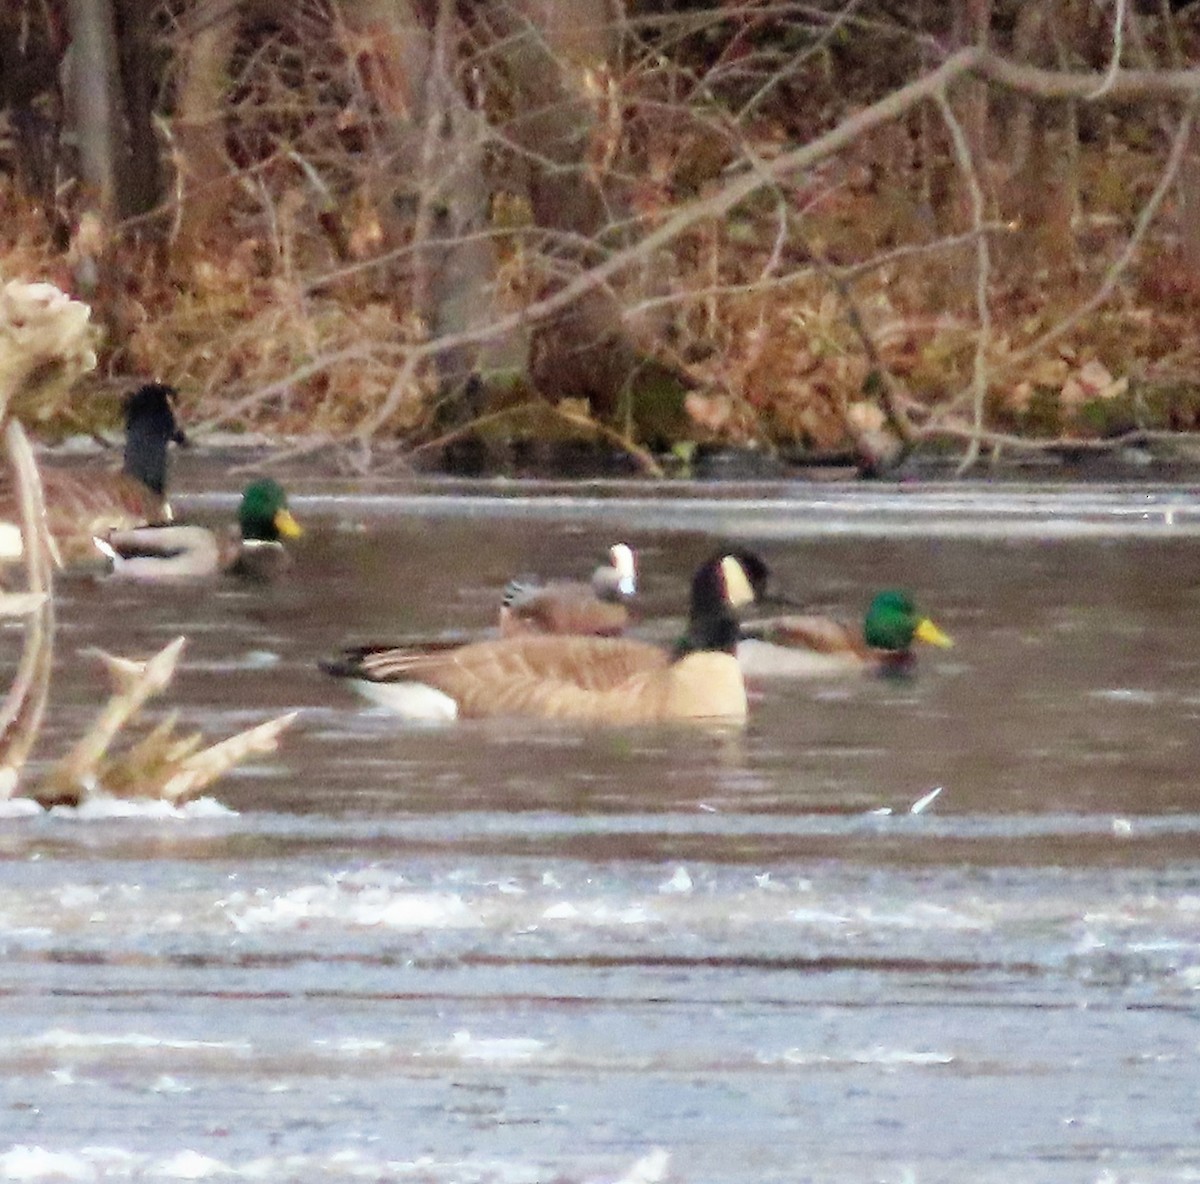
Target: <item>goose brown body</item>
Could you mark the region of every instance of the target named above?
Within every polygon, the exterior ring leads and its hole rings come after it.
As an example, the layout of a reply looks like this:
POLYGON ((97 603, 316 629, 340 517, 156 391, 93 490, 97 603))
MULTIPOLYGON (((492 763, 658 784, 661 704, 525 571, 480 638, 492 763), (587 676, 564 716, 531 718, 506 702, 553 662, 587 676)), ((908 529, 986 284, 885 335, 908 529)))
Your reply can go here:
POLYGON ((413 715, 411 689, 420 688, 437 699, 420 698, 423 709, 435 702, 440 713, 429 718, 531 717, 553 720, 621 724, 708 720, 744 721, 747 711, 745 687, 733 648, 738 632, 732 612, 754 598, 750 582, 737 559, 726 555, 709 561, 695 574, 687 643, 676 654, 648 643, 626 639, 579 636, 508 637, 436 649, 369 647, 349 651, 323 666, 329 674, 354 680, 362 694, 413 715))
POLYGON ((417 682, 435 689, 454 701, 460 718, 519 716, 618 724, 702 718, 745 719, 747 695, 735 657, 701 650, 673 661, 669 652, 647 643, 624 639, 573 636, 494 639, 436 652, 381 651, 360 653, 356 665, 339 672, 376 682, 417 682))

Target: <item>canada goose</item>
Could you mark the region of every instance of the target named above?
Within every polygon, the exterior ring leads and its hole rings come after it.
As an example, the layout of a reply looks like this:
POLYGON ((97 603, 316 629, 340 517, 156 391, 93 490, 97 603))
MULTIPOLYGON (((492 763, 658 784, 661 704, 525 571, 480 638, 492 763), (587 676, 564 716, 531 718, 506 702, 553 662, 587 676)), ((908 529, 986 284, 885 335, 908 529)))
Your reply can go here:
POLYGON ((879 593, 869 604, 861 632, 828 617, 813 615, 789 615, 742 623, 737 658, 744 674, 749 677, 818 677, 869 671, 898 674, 910 671, 916 661, 911 647, 915 640, 945 648, 953 644, 951 639, 927 617, 921 616, 907 592, 892 590, 879 593))
MULTIPOLYGON (((119 472, 88 472, 44 467, 41 473, 49 528, 63 562, 68 565, 95 559, 94 537, 110 531, 171 521, 171 510, 165 496, 169 443, 186 443, 186 437, 178 425, 174 411, 175 390, 158 383, 144 385, 127 398, 125 408, 125 441, 123 467, 119 472)), ((22 550, 15 496, 11 481, 4 476, 0 480, 0 561, 11 562, 21 557, 22 550)))
POLYGON ((97 536, 93 543, 110 562, 113 576, 146 581, 177 580, 208 576, 223 572, 245 578, 264 581, 275 578, 292 562, 282 540, 299 537, 303 532, 288 508, 286 494, 279 482, 268 478, 255 481, 246 487, 239 505, 237 526, 219 535, 203 527, 182 525, 148 527, 111 532, 105 537, 97 536))
POLYGON ((348 651, 321 667, 334 676, 351 679, 359 692, 409 718, 432 720, 513 716, 618 724, 713 720, 744 721, 747 710, 745 686, 733 651, 738 637, 737 610, 755 600, 755 589, 766 581, 766 566, 754 556, 754 573, 747 571, 743 554, 720 553, 699 566, 693 578, 687 634, 673 652, 636 640, 573 635, 509 637, 434 649, 365 647, 348 651))
POLYGON ((619 542, 610 548, 608 563, 595 568, 590 582, 561 580, 544 583, 524 578, 513 580, 506 587, 499 618, 501 636, 512 637, 545 634, 590 634, 600 636, 616 636, 623 632, 628 623, 627 601, 636 593, 636 563, 634 553, 628 545, 619 542))

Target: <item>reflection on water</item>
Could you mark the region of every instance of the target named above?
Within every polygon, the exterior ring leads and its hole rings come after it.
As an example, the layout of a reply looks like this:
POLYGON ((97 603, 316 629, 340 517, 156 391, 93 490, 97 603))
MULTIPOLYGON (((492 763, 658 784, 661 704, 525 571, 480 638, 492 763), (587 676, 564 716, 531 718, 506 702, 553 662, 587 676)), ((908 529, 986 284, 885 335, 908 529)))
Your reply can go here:
MULTIPOLYGON (((169 706, 216 734, 292 706, 304 715, 278 755, 223 782, 218 798, 183 810, 0 811, 0 1114, 0 1179, 165 1179, 521 1181, 1186 1180, 1200 1172, 1194 1125, 1195 993, 1200 986, 1200 865, 1197 861, 1200 559, 1186 529, 1076 539, 1058 521, 1054 539, 819 533, 815 510, 745 519, 710 507, 706 521, 609 499, 602 518, 517 510, 430 515, 294 498, 309 526, 294 582, 272 589, 64 585, 48 753, 76 732, 104 691, 88 646, 147 653, 181 631, 192 639, 169 706), (762 548, 792 593, 853 618, 879 586, 907 586, 957 639, 954 651, 925 652, 915 681, 763 685, 746 732, 581 729, 490 720, 447 727, 404 726, 320 675, 313 661, 345 642, 490 625, 501 587, 513 572, 584 573, 616 536, 640 547, 648 617, 680 612, 691 567, 733 529, 762 548), (943 790, 922 814, 908 807, 938 786, 943 790)), ((1095 524, 1145 511, 1132 492, 1101 497, 1095 524)))

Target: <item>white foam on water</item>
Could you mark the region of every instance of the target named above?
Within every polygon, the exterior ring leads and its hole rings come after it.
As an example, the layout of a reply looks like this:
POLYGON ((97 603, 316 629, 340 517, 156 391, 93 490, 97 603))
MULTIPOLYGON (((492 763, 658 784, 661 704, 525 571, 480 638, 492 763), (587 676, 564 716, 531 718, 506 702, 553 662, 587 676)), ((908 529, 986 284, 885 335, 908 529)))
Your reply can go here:
POLYGON ((158 1164, 156 1169, 157 1173, 173 1179, 198 1180, 227 1175, 229 1170, 222 1161, 203 1155, 191 1150, 186 1150, 158 1164))
MULTIPOLYGON (((423 1184, 540 1184, 550 1178, 565 1184, 586 1179, 555 1165, 482 1159, 442 1160, 428 1155, 406 1160, 372 1157, 355 1148, 316 1154, 264 1156, 239 1162, 220 1159, 193 1148, 182 1148, 168 1155, 154 1156, 109 1146, 85 1146, 76 1151, 56 1150, 36 1145, 14 1144, 6 1151, 0 1149, 0 1180, 41 1182, 131 1180, 241 1180, 269 1184, 300 1180, 396 1182, 419 1182, 423 1184)), ((659 1184, 668 1178, 669 1155, 657 1147, 617 1174, 585 1177, 592 1184, 659 1184)))
POLYGON ((957 1059, 952 1053, 924 1050, 913 1050, 879 1046, 868 1049, 847 1051, 842 1053, 808 1050, 795 1047, 789 1048, 776 1055, 760 1055, 759 1062, 766 1065, 844 1066, 861 1066, 865 1065, 898 1068, 911 1067, 918 1068, 943 1066, 953 1064, 957 1059))
POLYGON ((222 817, 236 817, 238 813, 212 797, 202 797, 178 806, 156 799, 122 799, 97 796, 75 808, 74 815, 83 820, 115 818, 184 819, 202 819, 222 817))
POLYGON ((454 1032, 449 1042, 431 1046, 433 1052, 464 1061, 485 1061, 491 1063, 529 1062, 538 1059, 543 1059, 548 1047, 544 1041, 533 1038, 498 1038, 476 1037, 466 1030, 454 1032))
POLYGON ((26 798, 15 797, 0 800, 0 819, 17 819, 43 815, 45 811, 37 802, 26 798))
POLYGON ((1095 690, 1088 693, 1088 697, 1108 702, 1128 704, 1138 706, 1151 706, 1157 704, 1164 698, 1160 692, 1151 689, 1126 687, 1095 690))
POLYGON ((53 1179, 62 1180, 92 1180, 97 1177, 93 1166, 83 1157, 67 1153, 53 1152, 43 1148, 17 1144, 8 1153, 0 1153, 0 1177, 12 1181, 53 1179))
POLYGON ((192 1087, 186 1085, 169 1075, 162 1075, 149 1086, 150 1092, 167 1095, 187 1094, 192 1092, 192 1087))
POLYGON ((543 881, 497 880, 477 881, 470 872, 450 872, 438 882, 413 885, 395 873, 375 867, 363 871, 347 872, 280 892, 265 889, 235 892, 215 903, 222 916, 240 933, 301 931, 311 927, 377 928, 408 933, 477 929, 501 933, 528 933, 543 928, 556 934, 668 926, 674 931, 706 934, 715 927, 752 932, 784 924, 829 932, 910 931, 916 933, 987 933, 1006 922, 1004 904, 974 896, 947 904, 925 899, 878 901, 855 894, 827 896, 803 882, 792 884, 760 875, 730 886, 680 865, 665 879, 645 885, 641 894, 609 892, 603 882, 563 886, 556 877, 543 888, 543 881))
POLYGON ((677 893, 682 894, 690 893, 693 888, 693 880, 686 867, 681 865, 675 869, 673 875, 659 886, 659 892, 665 894, 677 893))
POLYGON ((389 1053, 392 1047, 388 1042, 376 1039, 348 1037, 336 1040, 317 1039, 313 1043, 318 1049, 331 1051, 339 1056, 361 1057, 389 1053))
MULTIPOLYGON (((176 819, 183 820, 225 817, 236 817, 237 813, 213 798, 202 797, 180 805, 174 805, 164 800, 152 798, 117 798, 97 793, 77 806, 54 806, 48 812, 53 818, 80 821, 96 821, 138 818, 150 820, 176 819)), ((47 813, 32 801, 33 811, 23 811, 23 815, 47 813)))
POLYGON ((945 906, 919 901, 897 908, 881 908, 868 904, 848 904, 841 910, 806 907, 789 910, 786 918, 794 923, 822 928, 828 927, 841 928, 850 926, 857 930, 886 928, 923 931, 985 932, 995 927, 989 919, 945 906))
POLYGON ((670 1158, 668 1153, 663 1148, 655 1148, 635 1162, 628 1171, 615 1180, 612 1184, 658 1184, 668 1178, 670 1158))
POLYGON ((359 889, 341 879, 330 883, 300 887, 283 894, 267 898, 263 904, 251 904, 239 895, 224 903, 230 920, 240 933, 262 930, 282 930, 303 928, 315 922, 332 921, 358 926, 413 930, 474 928, 484 923, 479 908, 455 893, 406 890, 389 887, 371 887, 359 889))
POLYGON ((661 923, 665 920, 657 911, 638 901, 626 903, 598 901, 575 901, 563 900, 542 910, 541 919, 547 921, 575 923, 582 928, 621 926, 639 926, 661 923))
POLYGON ((264 649, 250 649, 237 656, 221 661, 206 661, 189 659, 188 664, 189 671, 221 672, 270 669, 282 663, 282 657, 278 652, 264 649))
POLYGON ((58 890, 57 896, 59 907, 66 909, 76 909, 94 906, 100 903, 101 893, 98 889, 90 885, 68 884, 58 890))
POLYGON ((839 927, 848 925, 852 923, 852 917, 847 913, 814 907, 796 909, 789 911, 787 919, 799 924, 817 927, 839 927))
POLYGON ((155 1035, 133 1032, 121 1034, 99 1034, 56 1028, 37 1035, 11 1039, 0 1038, 0 1053, 8 1056, 45 1050, 83 1052, 91 1050, 120 1048, 130 1050, 186 1050, 227 1051, 243 1054, 251 1051, 251 1045, 244 1041, 211 1041, 160 1037, 155 1035))

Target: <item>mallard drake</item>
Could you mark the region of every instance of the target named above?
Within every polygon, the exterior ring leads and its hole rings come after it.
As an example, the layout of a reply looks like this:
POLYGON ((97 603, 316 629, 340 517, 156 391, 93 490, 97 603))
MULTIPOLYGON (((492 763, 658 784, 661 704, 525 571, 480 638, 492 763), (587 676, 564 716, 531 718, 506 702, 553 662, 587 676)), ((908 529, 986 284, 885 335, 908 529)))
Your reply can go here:
POLYGON ((352 680, 359 693, 412 719, 437 720, 505 716, 620 724, 716 720, 744 722, 747 709, 745 686, 733 651, 738 637, 737 611, 755 599, 755 577, 765 579, 765 564, 751 574, 738 556, 722 552, 702 564, 693 576, 687 635, 674 651, 636 640, 574 635, 509 637, 451 646, 409 648, 361 647, 321 665, 328 674, 352 680))
MULTIPOLYGON (((166 498, 169 443, 187 443, 175 415, 175 391, 171 387, 156 383, 143 385, 125 400, 125 441, 123 467, 119 472, 88 472, 44 467, 41 472, 49 528, 63 562, 68 565, 95 559, 94 535, 171 521, 171 510, 166 498)), ((0 559, 10 563, 22 555, 15 490, 7 476, 0 478, 0 559)))
POLYGON ((866 612, 861 633, 843 623, 818 615, 787 615, 742 623, 737 655, 743 673, 750 677, 814 677, 874 670, 886 673, 903 673, 911 670, 915 660, 911 645, 918 641, 944 648, 953 645, 952 640, 928 618, 918 612, 909 594, 891 589, 880 593, 872 600, 866 612))
POLYGON ((609 562, 596 568, 590 582, 559 580, 544 583, 524 577, 510 581, 505 590, 499 617, 499 628, 502 636, 511 637, 545 634, 588 634, 600 636, 617 636, 625 630, 629 617, 627 603, 636 593, 636 562, 633 550, 623 542, 610 547, 609 562))
POLYGON ((298 537, 303 531, 288 508, 286 493, 278 482, 270 478, 257 480, 246 487, 239 505, 237 526, 219 535, 203 527, 187 525, 148 527, 114 532, 94 538, 94 545, 110 562, 113 576, 147 581, 189 579, 223 572, 248 579, 269 580, 290 566, 291 558, 282 540, 298 537))

